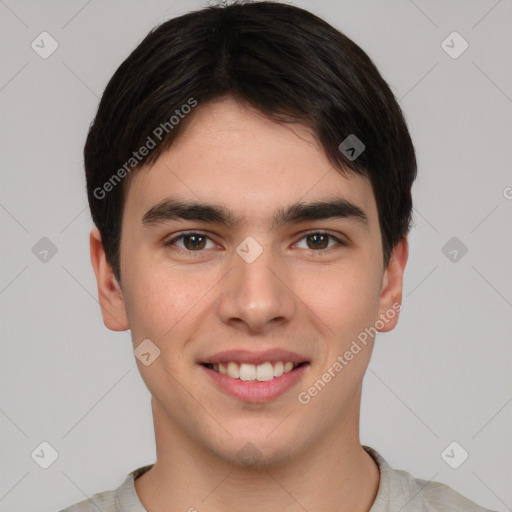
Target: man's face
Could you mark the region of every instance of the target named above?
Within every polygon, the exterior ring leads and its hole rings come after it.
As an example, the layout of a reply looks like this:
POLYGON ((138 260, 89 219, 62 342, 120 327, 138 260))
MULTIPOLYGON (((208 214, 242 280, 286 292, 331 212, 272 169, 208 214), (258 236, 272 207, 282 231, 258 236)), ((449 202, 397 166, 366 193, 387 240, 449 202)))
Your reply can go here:
MULTIPOLYGON (((342 176, 331 165, 308 129, 300 125, 279 125, 229 99, 197 107, 186 132, 150 167, 139 170, 127 190, 120 245, 122 300, 108 304, 109 314, 103 317, 111 329, 131 328, 134 348, 148 338, 161 352, 149 366, 137 361, 142 376, 153 397, 155 419, 165 430, 236 464, 247 458, 269 463, 299 455, 329 434, 357 431, 361 383, 370 358, 373 340, 357 341, 358 352, 352 343, 389 310, 400 295, 403 266, 391 276, 384 268, 377 208, 369 180, 358 175, 342 176), (164 209, 154 210, 166 200, 213 205, 229 210, 237 224, 178 218, 166 218, 164 209), (341 216, 312 219, 312 215, 293 219, 277 216, 291 205, 336 200, 350 203, 358 208, 331 209, 341 216), (243 378, 253 379, 253 371, 263 380, 242 380, 216 371, 219 360, 233 372, 244 361, 243 378), (265 380, 290 368, 288 362, 305 363, 280 376, 265 380), (320 379, 316 393, 307 391, 320 379), (270 361, 260 369, 248 362, 262 363, 270 361), (181 234, 190 235, 165 245, 181 234), (353 356, 349 360, 343 355, 352 349, 353 356), (279 355, 276 349, 293 353, 279 355), (237 354, 220 354, 232 350, 237 354)), ((396 312, 383 330, 392 329, 398 316, 396 312)))

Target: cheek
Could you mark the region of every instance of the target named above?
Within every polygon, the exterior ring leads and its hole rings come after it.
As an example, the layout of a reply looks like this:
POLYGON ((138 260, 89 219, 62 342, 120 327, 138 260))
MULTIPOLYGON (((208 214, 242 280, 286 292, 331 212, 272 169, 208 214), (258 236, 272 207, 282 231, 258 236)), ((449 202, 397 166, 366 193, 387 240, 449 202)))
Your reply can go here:
POLYGON ((164 273, 149 262, 145 263, 144 259, 135 255, 124 270, 125 288, 125 303, 133 337, 141 337, 156 338, 168 330, 177 322, 181 315, 181 309, 180 305, 185 300, 181 291, 181 280, 176 273, 164 273))
POLYGON ((190 271, 185 272, 165 265, 145 264, 142 258, 138 261, 134 259, 134 264, 128 272, 126 306, 134 341, 146 338, 153 338, 162 344, 169 343, 170 339, 174 339, 178 330, 181 337, 186 337, 187 326, 192 328, 195 323, 194 319, 199 318, 206 303, 205 297, 219 279, 217 273, 204 271, 195 273, 190 271))
POLYGON ((302 272, 296 279, 296 292, 308 308, 313 311, 323 323, 328 335, 345 340, 352 336, 357 336, 359 331, 373 322, 378 312, 380 282, 376 273, 368 270, 374 268, 369 264, 362 263, 335 267, 326 267, 320 271, 316 269, 310 272, 302 272))

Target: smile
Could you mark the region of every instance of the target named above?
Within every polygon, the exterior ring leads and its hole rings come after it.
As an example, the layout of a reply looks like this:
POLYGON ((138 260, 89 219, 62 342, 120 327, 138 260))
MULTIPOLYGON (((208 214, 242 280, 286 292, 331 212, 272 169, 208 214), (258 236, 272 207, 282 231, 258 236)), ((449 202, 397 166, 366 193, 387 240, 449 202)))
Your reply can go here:
POLYGON ((224 393, 241 401, 255 403, 267 403, 276 399, 297 384, 306 373, 309 367, 309 362, 297 363, 279 361, 272 363, 268 362, 256 365, 247 363, 230 362, 226 363, 203 363, 199 365, 207 375, 214 387, 224 393))
POLYGON ((307 363, 294 363, 290 361, 278 361, 273 363, 269 361, 262 364, 257 365, 246 363, 240 363, 231 361, 229 362, 215 364, 205 363, 204 366, 231 378, 246 381, 259 381, 263 382, 272 380, 292 371, 299 366, 307 363))

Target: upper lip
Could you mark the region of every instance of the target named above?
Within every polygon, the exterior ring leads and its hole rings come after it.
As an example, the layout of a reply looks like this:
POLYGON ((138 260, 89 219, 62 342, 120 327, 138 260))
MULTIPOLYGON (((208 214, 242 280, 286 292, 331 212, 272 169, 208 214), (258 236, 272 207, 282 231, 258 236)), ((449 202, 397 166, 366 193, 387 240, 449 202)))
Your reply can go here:
POLYGON ((308 358, 297 353, 277 348, 256 352, 245 350, 226 350, 207 357, 200 361, 201 364, 217 364, 231 361, 236 362, 257 365, 267 362, 272 362, 272 363, 280 361, 285 362, 289 361, 297 364, 304 362, 308 362, 308 358))

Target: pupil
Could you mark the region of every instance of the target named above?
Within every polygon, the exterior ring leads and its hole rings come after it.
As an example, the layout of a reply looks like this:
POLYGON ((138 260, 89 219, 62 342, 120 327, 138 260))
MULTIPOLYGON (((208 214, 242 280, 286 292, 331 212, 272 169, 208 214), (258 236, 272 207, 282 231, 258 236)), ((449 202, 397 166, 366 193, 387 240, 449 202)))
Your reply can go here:
MULTIPOLYGON (((187 235, 185 238, 185 240, 189 242, 193 239, 203 239, 203 243, 204 241, 204 237, 200 235, 187 235)), ((198 243, 187 244, 189 243, 184 244, 186 245, 188 249, 193 248, 198 248, 201 243, 200 241, 198 245, 198 243)))
MULTIPOLYGON (((321 236, 323 239, 324 243, 327 238, 325 235, 321 234, 316 234, 314 235, 310 235, 310 239, 315 239, 317 242, 321 236)), ((315 249, 316 248, 320 247, 321 244, 323 249, 325 245, 325 242, 323 245, 320 240, 320 244, 314 242, 315 249)))

